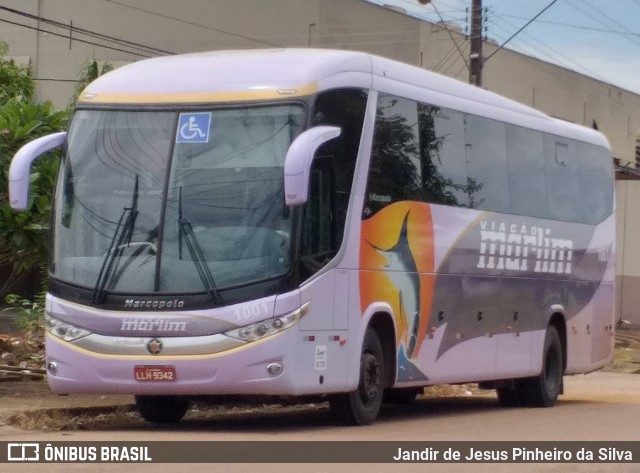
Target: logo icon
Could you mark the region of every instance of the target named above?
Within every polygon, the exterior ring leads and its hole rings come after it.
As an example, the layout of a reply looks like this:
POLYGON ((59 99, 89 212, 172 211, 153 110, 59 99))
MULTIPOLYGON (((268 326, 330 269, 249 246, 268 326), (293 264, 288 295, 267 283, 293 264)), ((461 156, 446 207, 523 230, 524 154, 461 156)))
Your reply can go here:
POLYGON ((176 143, 208 143, 212 116, 211 112, 202 112, 200 113, 181 113, 179 117, 178 128, 176 139, 176 143))
POLYGON ((7 460, 10 462, 35 462, 39 461, 39 443, 7 443, 7 460))
POLYGON ((154 355, 158 355, 162 350, 163 346, 162 342, 158 338, 154 338, 154 339, 149 340, 146 345, 146 347, 149 353, 154 355))

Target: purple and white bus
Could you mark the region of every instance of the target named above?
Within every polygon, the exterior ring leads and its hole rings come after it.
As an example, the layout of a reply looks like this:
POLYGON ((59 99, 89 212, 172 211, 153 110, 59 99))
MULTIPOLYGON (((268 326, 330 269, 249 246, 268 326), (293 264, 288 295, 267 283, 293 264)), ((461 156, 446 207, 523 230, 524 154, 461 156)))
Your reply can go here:
POLYGON ((612 161, 608 142, 599 132, 556 119, 497 95, 427 71, 360 52, 292 49, 192 54, 144 60, 110 72, 89 85, 80 98, 68 132, 37 139, 19 151, 10 168, 11 204, 21 210, 27 206, 30 164, 41 154, 60 146, 64 151, 57 182, 51 229, 50 287, 46 305, 48 383, 56 393, 126 393, 133 394, 145 420, 168 423, 182 419, 193 395, 324 396, 339 419, 352 424, 373 423, 383 402, 410 402, 424 385, 471 382, 497 391, 501 405, 551 406, 563 390, 563 374, 585 373, 602 367, 612 358, 615 266, 615 206, 612 161))

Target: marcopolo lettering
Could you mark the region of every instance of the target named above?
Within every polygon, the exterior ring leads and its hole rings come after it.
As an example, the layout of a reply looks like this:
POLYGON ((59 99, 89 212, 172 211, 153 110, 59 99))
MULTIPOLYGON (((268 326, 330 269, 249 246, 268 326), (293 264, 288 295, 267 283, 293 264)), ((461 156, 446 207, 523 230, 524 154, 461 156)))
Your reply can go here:
POLYGON ((369 200, 373 202, 386 203, 391 203, 392 199, 391 196, 387 195, 381 195, 373 193, 369 193, 369 200))
POLYGON ((185 303, 184 300, 173 299, 173 300, 144 299, 126 299, 124 306, 125 308, 144 309, 156 309, 160 310, 165 309, 178 309, 183 308, 185 303))

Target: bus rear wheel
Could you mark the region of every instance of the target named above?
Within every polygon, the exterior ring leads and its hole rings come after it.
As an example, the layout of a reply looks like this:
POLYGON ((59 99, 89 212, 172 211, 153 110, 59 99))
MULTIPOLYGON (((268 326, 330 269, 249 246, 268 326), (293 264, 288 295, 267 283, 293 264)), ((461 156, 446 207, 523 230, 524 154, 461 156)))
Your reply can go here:
POLYGON ((513 385, 502 387, 498 387, 496 390, 499 403, 502 407, 518 407, 523 405, 523 399, 521 393, 521 387, 522 385, 520 381, 516 381, 513 385))
POLYGON ((398 404, 408 404, 413 402, 419 394, 420 394, 425 390, 422 388, 392 388, 385 391, 383 398, 383 403, 398 404))
POLYGON ((189 399, 180 396, 144 395, 136 395, 135 398, 136 405, 140 414, 145 420, 155 423, 175 423, 180 421, 189 409, 190 403, 189 399))
POLYGON ((544 342, 542 370, 539 376, 521 381, 520 391, 525 405, 536 407, 550 407, 554 405, 561 390, 563 378, 563 355, 562 344, 557 329, 552 326, 547 328, 544 342))
POLYGON ((361 355, 359 383, 357 389, 353 392, 334 395, 330 399, 330 409, 333 416, 340 422, 351 425, 368 425, 375 421, 378 415, 384 394, 384 362, 382 345, 376 332, 368 328, 364 338, 361 355))

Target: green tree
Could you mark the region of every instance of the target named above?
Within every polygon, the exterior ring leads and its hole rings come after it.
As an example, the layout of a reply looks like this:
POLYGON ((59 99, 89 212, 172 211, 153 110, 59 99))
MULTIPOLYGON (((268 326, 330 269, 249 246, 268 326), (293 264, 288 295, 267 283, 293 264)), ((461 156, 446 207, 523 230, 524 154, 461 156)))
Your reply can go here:
POLYGON ((5 57, 8 50, 6 44, 0 42, 0 126, 0 265, 10 267, 10 274, 6 281, 0 281, 0 295, 2 299, 22 276, 37 268, 45 268, 47 260, 47 233, 55 177, 59 160, 55 152, 37 161, 32 168, 30 198, 25 212, 15 212, 9 207, 8 190, 8 173, 11 160, 15 153, 26 143, 41 136, 62 130, 66 127, 68 115, 66 111, 57 111, 50 102, 36 102, 32 100, 35 88, 33 79, 29 75, 29 69, 17 65, 5 57))
POLYGON ((11 98, 21 97, 27 100, 31 100, 33 96, 35 88, 34 83, 29 74, 29 68, 25 66, 19 66, 12 60, 5 59, 9 49, 7 44, 0 41, 0 103, 4 103, 11 98))
POLYGON ((81 69, 81 73, 72 98, 69 104, 69 109, 72 110, 81 94, 88 85, 100 76, 114 69, 114 68, 111 64, 107 62, 100 66, 95 58, 86 63, 81 69))

